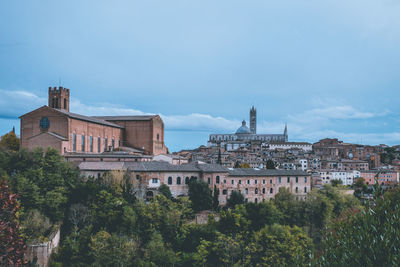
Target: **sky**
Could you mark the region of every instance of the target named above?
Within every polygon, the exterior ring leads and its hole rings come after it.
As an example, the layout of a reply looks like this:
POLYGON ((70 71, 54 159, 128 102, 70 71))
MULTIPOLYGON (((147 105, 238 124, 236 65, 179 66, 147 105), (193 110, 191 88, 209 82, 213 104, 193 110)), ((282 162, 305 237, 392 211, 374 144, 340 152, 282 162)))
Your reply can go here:
POLYGON ((165 142, 171 152, 206 145, 210 133, 234 133, 244 119, 248 122, 250 108, 254 105, 257 109, 258 133, 283 133, 285 123, 288 127, 289 141, 315 142, 323 138, 338 138, 348 143, 400 145, 400 2, 396 0, 278 0, 249 0, 189 1, 185 0, 107 1, 66 1, 48 0, 38 1, 0 1, 0 136, 15 126, 19 133, 19 116, 47 103, 47 87, 61 85, 71 90, 71 112, 87 115, 125 115, 160 114, 165 124, 165 142))

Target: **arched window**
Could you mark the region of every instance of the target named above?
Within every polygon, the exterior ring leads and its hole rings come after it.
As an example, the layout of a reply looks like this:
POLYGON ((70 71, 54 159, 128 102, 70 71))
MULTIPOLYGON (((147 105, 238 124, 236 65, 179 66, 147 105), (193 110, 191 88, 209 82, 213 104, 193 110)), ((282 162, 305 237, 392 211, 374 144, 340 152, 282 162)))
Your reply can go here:
POLYGON ((248 192, 248 188, 245 189, 245 193, 247 196, 248 192))
POLYGON ((216 176, 216 184, 219 184, 220 182, 220 177, 218 176, 216 176))
POLYGON ((258 188, 255 188, 255 194, 258 194, 258 188))
POLYGON ((188 176, 187 178, 186 176, 185 180, 185 184, 189 184, 189 180, 190 181, 188 176))
POLYGON ((168 184, 171 185, 172 183, 172 177, 168 177, 168 184))
POLYGON ((273 194, 273 188, 270 188, 270 194, 273 194))
POLYGON ((181 177, 177 177, 177 184, 180 185, 181 183, 181 177))
POLYGON ((262 189, 262 194, 265 194, 265 188, 262 189))

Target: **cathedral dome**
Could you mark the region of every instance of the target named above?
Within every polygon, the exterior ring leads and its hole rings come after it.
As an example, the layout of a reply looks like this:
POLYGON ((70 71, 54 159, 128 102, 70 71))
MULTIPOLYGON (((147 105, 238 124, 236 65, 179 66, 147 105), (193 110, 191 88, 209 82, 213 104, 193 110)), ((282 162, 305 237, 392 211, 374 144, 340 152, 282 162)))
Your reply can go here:
POLYGON ((243 120, 242 122, 242 126, 237 129, 236 134, 251 134, 251 133, 250 129, 246 126, 246 121, 243 120))

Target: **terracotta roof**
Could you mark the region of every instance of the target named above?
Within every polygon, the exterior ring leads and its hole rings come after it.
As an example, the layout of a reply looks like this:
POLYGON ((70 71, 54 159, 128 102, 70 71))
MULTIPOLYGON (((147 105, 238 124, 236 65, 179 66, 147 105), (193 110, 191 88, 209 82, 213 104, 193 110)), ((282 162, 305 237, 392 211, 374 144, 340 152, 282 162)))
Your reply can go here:
POLYGON ((81 115, 79 114, 73 113, 58 109, 52 109, 54 110, 62 113, 68 116, 68 117, 76 119, 90 122, 108 126, 119 128, 125 128, 121 126, 99 118, 81 115))
POLYGON ((119 170, 123 170, 127 169, 124 166, 124 162, 81 162, 78 166, 80 170, 89 171, 100 171, 119 170))

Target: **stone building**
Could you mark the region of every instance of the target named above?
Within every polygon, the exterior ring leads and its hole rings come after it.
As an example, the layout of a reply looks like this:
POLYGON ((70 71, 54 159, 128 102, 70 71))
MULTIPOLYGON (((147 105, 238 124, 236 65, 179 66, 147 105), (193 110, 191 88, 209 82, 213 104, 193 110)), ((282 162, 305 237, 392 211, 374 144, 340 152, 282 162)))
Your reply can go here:
POLYGON ((166 162, 153 162, 82 162, 79 166, 81 173, 85 176, 99 177, 110 170, 116 171, 117 170, 129 172, 133 181, 143 186, 143 197, 150 199, 158 192, 158 188, 163 184, 168 185, 174 197, 188 194, 188 184, 191 179, 200 179, 209 184, 211 191, 216 187, 219 192, 219 201, 221 205, 225 205, 233 190, 240 191, 248 202, 259 202, 273 198, 279 191, 281 187, 287 188, 298 198, 304 198, 311 189, 311 174, 301 171, 270 170, 252 169, 254 168, 242 169, 226 168, 217 164, 206 164, 194 163, 177 165, 173 165, 166 162))
POLYGON ((250 128, 246 126, 246 122, 247 121, 243 120, 242 124, 237 130, 234 134, 210 134, 208 144, 208 146, 214 146, 223 147, 227 150, 233 150, 248 145, 252 141, 258 141, 266 143, 277 142, 288 142, 288 137, 287 126, 285 126, 283 134, 257 134, 256 131, 257 126, 256 123, 256 110, 253 106, 250 111, 250 128))
POLYGON ((48 93, 48 106, 43 106, 20 117, 21 123, 21 131, 20 135, 22 148, 32 149, 36 147, 52 147, 58 150, 62 154, 80 153, 91 154, 98 154, 111 151, 127 149, 134 149, 148 155, 166 154, 168 150, 164 143, 164 125, 162 120, 158 115, 142 116, 110 116, 100 117, 86 116, 70 112, 70 90, 62 87, 50 87, 48 93))

